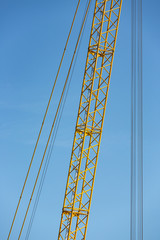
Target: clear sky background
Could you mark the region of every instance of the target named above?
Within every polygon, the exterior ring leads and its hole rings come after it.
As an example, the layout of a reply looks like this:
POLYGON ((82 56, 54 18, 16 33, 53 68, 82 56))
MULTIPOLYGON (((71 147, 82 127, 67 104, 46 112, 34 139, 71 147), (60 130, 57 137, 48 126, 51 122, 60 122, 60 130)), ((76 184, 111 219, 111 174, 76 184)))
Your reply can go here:
MULTIPOLYGON (((69 0, 54 1, 48 0, 8 1, 0 0, 0 240, 6 240, 19 197, 48 100, 65 42, 73 16, 77 1, 69 0)), ((87 235, 87 240, 99 239, 120 240, 129 240, 130 228, 130 112, 131 46, 130 1, 124 0, 123 4, 109 95, 95 184, 87 235)), ((144 240, 160 239, 160 149, 160 63, 160 45, 159 16, 160 2, 155 0, 153 5, 150 0, 144 0, 143 5, 143 68, 144 90, 144 240)), ((83 75, 93 9, 92 4, 85 30, 66 103, 48 171, 30 237, 31 240, 57 239, 69 163, 83 75)), ((27 187, 23 201, 20 207, 20 212, 16 221, 11 239, 17 239, 22 220, 39 161, 44 148, 49 129, 53 118, 59 93, 60 85, 63 84, 69 60, 71 56, 82 17, 86 1, 82 0, 80 12, 69 47, 72 51, 67 51, 64 67, 60 79, 49 113, 46 124, 27 187)), ((25 237, 26 226, 21 238, 25 237)))

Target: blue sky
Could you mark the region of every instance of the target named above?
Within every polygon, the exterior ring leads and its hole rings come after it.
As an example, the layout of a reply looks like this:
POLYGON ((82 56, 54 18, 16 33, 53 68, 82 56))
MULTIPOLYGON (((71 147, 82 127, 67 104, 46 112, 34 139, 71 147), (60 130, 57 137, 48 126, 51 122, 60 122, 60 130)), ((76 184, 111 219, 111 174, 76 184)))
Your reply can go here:
MULTIPOLYGON (((0 117, 0 187, 1 191, 0 204, 0 239, 6 239, 29 163, 55 76, 76 5, 76 1, 71 0, 65 1, 34 0, 24 1, 0 1, 0 117)), ((130 1, 123 0, 123 4, 116 50, 102 140, 91 210, 88 228, 87 240, 96 239, 129 240, 130 202, 130 46, 130 32, 130 1)), ((144 240, 160 240, 159 224, 160 214, 160 160, 160 110, 159 106, 160 98, 159 63, 160 47, 159 14, 160 2, 155 0, 153 5, 149 0, 145 0, 143 4, 143 61, 144 97, 144 240)), ((30 237, 30 240, 57 239, 65 187, 74 131, 85 62, 93 5, 92 5, 80 49, 70 88, 51 160, 30 237)), ((67 63, 71 56, 71 51, 68 50, 63 70, 61 74, 55 97, 52 103, 33 168, 24 197, 11 239, 17 238, 25 208, 39 161, 39 157, 41 156, 55 109, 55 104, 59 95, 59 86, 63 83, 65 74, 67 70, 67 63)), ((86 1, 83 0, 73 36, 69 45, 72 51, 86 1)), ((24 239, 26 227, 21 238, 24 239)))

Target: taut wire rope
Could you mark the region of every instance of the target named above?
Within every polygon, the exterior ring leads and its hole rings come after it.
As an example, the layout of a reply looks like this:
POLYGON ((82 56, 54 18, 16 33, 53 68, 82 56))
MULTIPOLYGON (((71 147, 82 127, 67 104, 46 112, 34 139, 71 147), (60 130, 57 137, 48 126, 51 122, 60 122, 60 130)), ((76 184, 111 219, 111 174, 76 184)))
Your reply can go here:
MULTIPOLYGON (((29 238, 32 227, 36 213, 38 205, 42 190, 46 175, 51 158, 52 153, 53 151, 54 145, 59 127, 61 119, 63 112, 63 111, 68 93, 71 81, 72 81, 72 77, 76 63, 79 50, 80 49, 81 41, 83 37, 84 30, 83 30, 80 42, 78 47, 77 52, 74 63, 72 72, 70 78, 67 88, 65 96, 62 105, 61 103, 61 108, 59 112, 59 114, 57 118, 51 139, 51 141, 47 155, 44 168, 43 167, 43 172, 41 177, 38 189, 36 196, 36 197, 32 211, 29 222, 25 238, 25 240, 28 240, 29 238)), ((85 29, 85 25, 84 28, 82 29, 85 29)), ((86 7, 87 9, 87 6, 86 7)), ((84 17, 83 18, 84 20, 84 17)), ((83 22, 82 23, 83 25, 83 22)))
POLYGON ((13 227, 17 214, 19 207, 23 194, 26 184, 30 171, 33 161, 35 154, 39 141, 42 131, 44 124, 48 111, 51 101, 54 91, 57 81, 60 71, 63 61, 68 44, 73 27, 77 14, 78 10, 81 0, 78 0, 78 2, 75 13, 73 19, 68 36, 66 42, 65 46, 61 59, 57 73, 54 83, 47 106, 42 123, 40 129, 38 136, 33 153, 29 166, 27 173, 22 189, 18 203, 16 209, 12 222, 10 230, 8 236, 7 240, 9 240, 13 227))
POLYGON ((130 230, 130 240, 143 240, 143 78, 142 73, 143 69, 142 46, 142 0, 131 0, 131 61, 131 120, 131 207, 130 230))
POLYGON ((33 196, 37 183, 41 170, 44 160, 46 153, 51 137, 55 124, 56 120, 61 104, 65 91, 67 84, 70 73, 75 56, 79 43, 81 36, 84 25, 88 12, 90 6, 91 0, 89 0, 87 8, 83 22, 79 35, 77 41, 74 52, 72 58, 70 66, 68 72, 63 89, 59 103, 57 109, 52 126, 50 132, 46 145, 44 152, 39 169, 37 175, 33 189, 31 195, 26 212, 24 218, 20 231, 18 239, 19 240, 21 236, 22 232, 26 219, 30 206, 33 196))
POLYGON ((137 221, 138 225, 137 233, 138 231, 138 236, 137 240, 143 240, 143 75, 142 77, 143 70, 142 51, 143 51, 142 46, 142 0, 138 0, 138 77, 137 75, 138 83, 138 88, 137 92, 138 94, 137 98, 138 104, 137 108, 138 122, 138 129, 137 140, 137 151, 138 169, 137 174, 138 188, 137 193, 138 197, 137 201, 138 219, 137 221))

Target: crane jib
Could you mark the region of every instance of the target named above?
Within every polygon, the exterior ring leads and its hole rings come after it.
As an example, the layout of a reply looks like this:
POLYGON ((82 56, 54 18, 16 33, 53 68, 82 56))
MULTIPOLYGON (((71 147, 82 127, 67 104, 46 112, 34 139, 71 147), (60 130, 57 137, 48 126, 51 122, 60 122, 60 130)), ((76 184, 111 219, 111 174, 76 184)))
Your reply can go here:
POLYGON ((61 218, 58 240, 81 239, 86 239, 86 234, 94 184, 98 157, 101 139, 106 106, 110 81, 114 55, 118 29, 122 4, 122 0, 104 0, 106 1, 96 0, 94 12, 91 32, 86 63, 83 81, 80 101, 74 137, 70 163, 67 182, 61 218))

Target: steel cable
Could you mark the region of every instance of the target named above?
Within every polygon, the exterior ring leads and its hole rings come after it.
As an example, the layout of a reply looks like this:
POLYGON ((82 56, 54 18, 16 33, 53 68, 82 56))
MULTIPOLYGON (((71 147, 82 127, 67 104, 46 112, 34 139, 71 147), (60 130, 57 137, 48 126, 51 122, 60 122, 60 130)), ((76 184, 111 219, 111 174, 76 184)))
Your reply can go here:
MULTIPOLYGON (((74 70, 76 64, 77 58, 81 44, 81 41, 83 37, 84 30, 83 30, 81 38, 77 52, 74 63, 70 79, 67 87, 66 94, 65 96, 59 112, 59 116, 57 117, 57 121, 55 125, 55 128, 52 135, 51 141, 48 152, 43 170, 43 172, 40 181, 34 204, 29 222, 29 223, 26 234, 25 239, 26 240, 30 239, 29 238, 32 227, 36 213, 38 205, 42 190, 46 175, 51 158, 52 153, 53 151, 54 145, 59 127, 61 119, 63 112, 63 111, 68 93, 74 70)), ((85 25, 84 28, 85 30, 85 25)), ((87 9, 87 6, 86 7, 87 9)), ((86 10, 85 11, 86 13, 86 10)), ((83 18, 84 20, 84 17, 83 18)), ((83 25, 83 22, 82 23, 83 25)))
POLYGON ((17 214, 19 207, 24 191, 26 184, 30 171, 33 161, 35 154, 39 141, 42 131, 44 124, 48 111, 51 101, 54 91, 57 81, 60 71, 63 61, 68 44, 73 27, 76 17, 80 3, 81 0, 79 0, 77 5, 75 13, 73 19, 70 29, 65 46, 62 56, 57 73, 52 90, 50 96, 47 106, 42 123, 40 129, 36 143, 31 160, 29 166, 27 173, 22 189, 18 203, 16 209, 12 222, 10 230, 8 236, 7 240, 9 240, 13 227, 17 214))
POLYGON ((132 32, 131 39, 131 71, 132 69, 131 78, 131 202, 130 237, 131 240, 143 240, 143 95, 142 62, 142 0, 132 0, 131 11, 131 34, 132 32))
POLYGON ((131 0, 131 199, 130 228, 130 239, 132 240, 136 240, 136 2, 135 0, 131 0))
POLYGON ((138 77, 137 75, 138 81, 138 88, 137 92, 138 94, 137 98, 138 104, 137 109, 138 121, 137 126, 138 124, 137 145, 137 149, 138 173, 137 175, 138 187, 137 193, 138 197, 137 202, 138 220, 137 218, 138 228, 137 230, 138 234, 138 240, 143 240, 143 86, 142 67, 142 0, 138 0, 138 77))
POLYGON ((88 12, 91 1, 92 0, 89 0, 89 1, 86 12, 84 20, 79 34, 78 38, 73 55, 69 69, 66 79, 61 96, 57 109, 52 126, 50 132, 46 145, 44 152, 39 169, 37 175, 33 189, 31 195, 26 212, 24 218, 20 231, 18 238, 18 240, 20 239, 22 232, 26 219, 30 206, 33 196, 37 183, 41 170, 44 160, 46 153, 51 137, 55 124, 57 117, 62 101, 64 95, 68 80, 72 66, 75 56, 79 43, 82 32, 84 25, 88 12))

